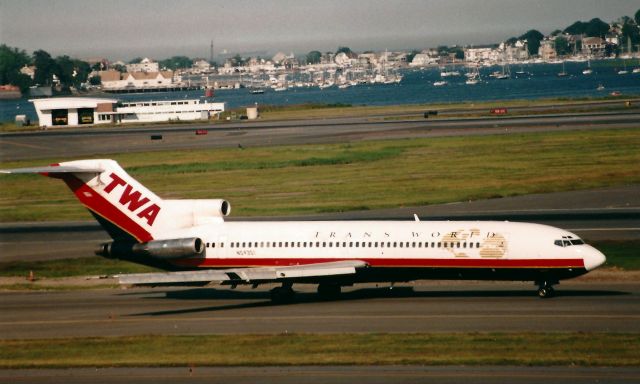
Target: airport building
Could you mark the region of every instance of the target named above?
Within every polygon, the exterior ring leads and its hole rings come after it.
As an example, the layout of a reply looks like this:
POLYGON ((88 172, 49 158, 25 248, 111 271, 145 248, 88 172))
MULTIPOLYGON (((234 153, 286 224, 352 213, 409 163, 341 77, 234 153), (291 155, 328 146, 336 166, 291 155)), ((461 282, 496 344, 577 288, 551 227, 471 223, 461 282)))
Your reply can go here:
POLYGON ((38 117, 40 127, 63 126, 69 126, 88 125, 100 123, 107 123, 112 121, 100 120, 98 114, 113 112, 118 101, 115 99, 89 98, 44 98, 28 100, 33 103, 38 117))
POLYGON ((32 99, 38 118, 40 127, 65 126, 74 126, 115 123, 155 122, 186 120, 206 120, 219 117, 220 113, 224 112, 227 105, 223 102, 215 103, 197 99, 189 100, 146 101, 132 102, 121 102, 117 99, 95 98, 81 98, 69 97, 67 98, 56 98, 32 99))

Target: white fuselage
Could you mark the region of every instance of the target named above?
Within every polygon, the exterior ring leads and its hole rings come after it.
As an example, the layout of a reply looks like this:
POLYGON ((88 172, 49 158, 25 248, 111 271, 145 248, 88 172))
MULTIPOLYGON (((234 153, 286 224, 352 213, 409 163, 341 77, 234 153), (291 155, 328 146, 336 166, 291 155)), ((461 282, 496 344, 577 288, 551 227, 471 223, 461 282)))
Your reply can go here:
POLYGON ((605 258, 596 249, 582 243, 576 235, 557 228, 536 224, 503 222, 455 221, 302 221, 298 222, 223 222, 189 229, 178 236, 198 236, 206 242, 205 257, 180 260, 179 264, 186 267, 243 267, 297 265, 342 260, 364 260, 372 267, 392 268, 535 269, 553 268, 590 270, 601 264, 605 258))

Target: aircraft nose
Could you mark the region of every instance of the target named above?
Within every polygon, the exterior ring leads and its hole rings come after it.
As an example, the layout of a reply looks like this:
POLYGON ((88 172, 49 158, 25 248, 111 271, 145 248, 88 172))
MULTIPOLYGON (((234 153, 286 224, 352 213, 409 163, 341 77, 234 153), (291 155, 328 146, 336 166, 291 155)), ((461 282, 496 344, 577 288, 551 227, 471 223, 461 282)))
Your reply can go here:
POLYGON ((604 254, 599 251, 594 247, 588 246, 583 255, 583 259, 586 270, 590 271, 602 265, 606 262, 606 258, 604 254))

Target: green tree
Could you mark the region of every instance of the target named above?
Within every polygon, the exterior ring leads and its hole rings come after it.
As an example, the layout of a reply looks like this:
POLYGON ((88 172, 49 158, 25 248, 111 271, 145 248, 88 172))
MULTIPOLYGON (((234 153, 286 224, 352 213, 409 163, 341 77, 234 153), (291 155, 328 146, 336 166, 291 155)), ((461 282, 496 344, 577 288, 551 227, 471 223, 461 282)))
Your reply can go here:
POLYGON ((572 52, 572 48, 567 40, 567 39, 562 36, 557 36, 555 39, 555 47, 557 55, 560 56, 566 55, 572 52))
POLYGON ((636 25, 640 26, 640 9, 635 13, 634 18, 636 25))
POLYGON ((635 23, 629 22, 623 25, 622 29, 620 45, 623 50, 626 50, 627 48, 628 41, 631 41, 631 45, 634 46, 640 44, 640 31, 638 27, 635 23))
POLYGON ((82 83, 86 82, 91 71, 91 67, 88 63, 81 60, 72 58, 66 55, 60 56, 55 59, 55 67, 54 72, 57 78, 59 79, 62 89, 66 91, 72 86, 80 89, 82 83))
POLYGON ((140 62, 144 59, 140 57, 137 57, 130 60, 128 64, 137 64, 142 63, 140 62))
POLYGON ((65 56, 60 56, 55 59, 55 67, 54 72, 61 84, 63 89, 67 89, 73 84, 74 64, 72 59, 68 56, 64 55, 65 56))
POLYGON ((601 37, 605 35, 609 30, 610 26, 599 18, 595 18, 587 22, 577 21, 565 29, 564 32, 569 34, 576 35, 584 35, 588 37, 601 37))
POLYGON ((90 85, 92 85, 97 86, 101 84, 101 78, 98 74, 97 76, 93 76, 88 79, 90 85))
POLYGON ((514 37, 512 37, 508 39, 505 42, 506 45, 508 45, 512 46, 517 42, 518 38, 514 37))
POLYGON ((165 68, 176 71, 174 70, 181 68, 190 68, 193 64, 193 60, 185 56, 173 56, 173 57, 163 60, 159 62, 161 68, 165 68))
POLYGON ((53 76, 57 70, 56 66, 56 62, 51 58, 50 54, 43 50, 38 50, 33 53, 33 61, 36 68, 34 76, 34 83, 41 85, 51 85, 53 80, 53 76))
POLYGON ((608 32, 610 28, 609 24, 605 22, 598 18, 594 18, 587 23, 584 33, 586 36, 597 37, 604 37, 608 32))
POLYGON ((585 24, 581 21, 576 21, 564 30, 564 34, 565 33, 573 35, 577 35, 584 34, 584 32, 586 28, 585 24))
POLYGON ((527 45, 528 51, 530 56, 537 55, 540 46, 540 42, 545 36, 540 32, 533 29, 528 31, 524 34, 519 37, 519 39, 527 41, 527 45))
POLYGON ((347 47, 339 47, 336 52, 336 56, 339 53, 344 53, 348 55, 352 55, 353 53, 351 49, 347 47))
POLYGON ((31 78, 28 76, 20 73, 20 69, 25 65, 29 64, 30 60, 29 57, 24 50, 20 50, 17 48, 11 48, 4 44, 0 45, 0 84, 11 84, 19 87, 24 93, 31 84, 31 78))
POLYGON ((306 63, 309 64, 317 64, 321 62, 321 58, 322 56, 321 52, 317 51, 310 51, 306 56, 306 63))

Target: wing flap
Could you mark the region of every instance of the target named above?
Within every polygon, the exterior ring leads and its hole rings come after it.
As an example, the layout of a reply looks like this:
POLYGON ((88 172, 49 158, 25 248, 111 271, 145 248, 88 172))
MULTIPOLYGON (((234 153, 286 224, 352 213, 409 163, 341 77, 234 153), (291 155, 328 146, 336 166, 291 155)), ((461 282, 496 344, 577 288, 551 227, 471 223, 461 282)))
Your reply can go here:
POLYGON ((293 266, 240 268, 231 269, 157 273, 129 274, 117 275, 120 284, 129 285, 169 284, 174 283, 209 283, 213 282, 224 283, 235 283, 274 282, 279 280, 355 274, 357 269, 366 267, 368 263, 358 260, 341 261, 300 265, 293 266))

